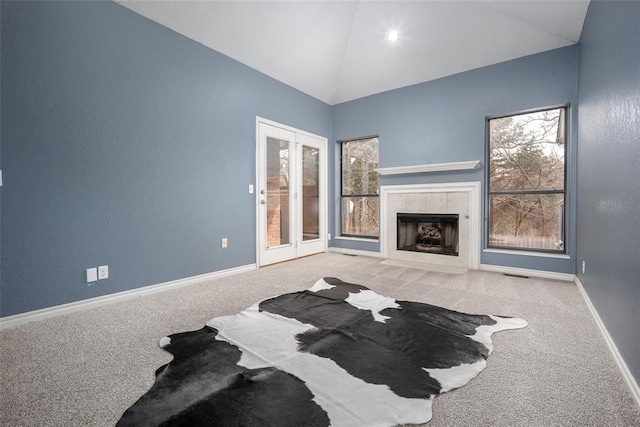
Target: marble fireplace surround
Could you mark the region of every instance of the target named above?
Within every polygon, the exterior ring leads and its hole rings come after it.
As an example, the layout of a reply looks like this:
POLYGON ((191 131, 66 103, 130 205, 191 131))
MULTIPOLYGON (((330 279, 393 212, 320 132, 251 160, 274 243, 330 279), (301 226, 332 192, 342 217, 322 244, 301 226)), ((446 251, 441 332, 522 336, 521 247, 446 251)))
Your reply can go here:
POLYGON ((386 259, 462 268, 479 269, 480 263, 481 221, 480 206, 480 182, 455 182, 451 183, 398 185, 380 186, 380 245, 381 257, 386 259), (459 214, 459 256, 453 256, 405 251, 397 251, 396 213, 416 213, 459 214))

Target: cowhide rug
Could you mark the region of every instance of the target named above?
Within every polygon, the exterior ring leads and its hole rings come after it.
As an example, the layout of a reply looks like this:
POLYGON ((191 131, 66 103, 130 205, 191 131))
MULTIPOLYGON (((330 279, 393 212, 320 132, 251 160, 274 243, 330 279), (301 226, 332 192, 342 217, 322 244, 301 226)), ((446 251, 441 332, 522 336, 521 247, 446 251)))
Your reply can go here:
POLYGON ((379 295, 363 286, 344 282, 335 278, 323 278, 308 290, 283 295, 265 300, 235 315, 213 318, 201 330, 174 334, 160 340, 160 345, 174 356, 174 360, 156 371, 156 381, 149 391, 123 414, 118 426, 160 425, 263 426, 387 426, 408 423, 425 423, 432 418, 431 405, 434 396, 466 384, 482 370, 492 349, 491 335, 498 331, 525 327, 528 323, 521 319, 497 316, 466 314, 423 303, 400 301, 379 295))

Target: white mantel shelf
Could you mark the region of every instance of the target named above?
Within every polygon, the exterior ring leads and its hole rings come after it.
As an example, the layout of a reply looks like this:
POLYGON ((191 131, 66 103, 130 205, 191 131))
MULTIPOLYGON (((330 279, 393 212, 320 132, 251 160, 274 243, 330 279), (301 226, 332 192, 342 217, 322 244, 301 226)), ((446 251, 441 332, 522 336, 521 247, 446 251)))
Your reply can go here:
POLYGON ((410 174, 425 173, 447 171, 474 170, 480 167, 480 160, 475 160, 473 161, 452 162, 446 163, 428 164, 396 167, 378 168, 377 171, 380 175, 393 175, 410 174))

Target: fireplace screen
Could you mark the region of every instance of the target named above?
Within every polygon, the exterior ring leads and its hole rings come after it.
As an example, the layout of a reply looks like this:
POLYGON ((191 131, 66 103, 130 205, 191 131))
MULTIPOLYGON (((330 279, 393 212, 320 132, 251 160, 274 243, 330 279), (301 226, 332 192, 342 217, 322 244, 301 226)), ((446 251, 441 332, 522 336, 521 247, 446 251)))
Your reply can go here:
POLYGON ((397 249, 399 250, 458 256, 458 214, 415 214, 397 213, 397 249))

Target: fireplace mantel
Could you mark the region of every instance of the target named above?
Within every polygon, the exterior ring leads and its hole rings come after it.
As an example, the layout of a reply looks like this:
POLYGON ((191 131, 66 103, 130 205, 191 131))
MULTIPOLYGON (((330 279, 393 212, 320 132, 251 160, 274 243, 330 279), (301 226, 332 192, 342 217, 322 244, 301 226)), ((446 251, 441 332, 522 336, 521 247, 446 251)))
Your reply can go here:
POLYGON ((480 160, 474 160, 472 161, 452 162, 444 163, 424 164, 420 165, 380 168, 376 171, 381 175, 392 175, 409 174, 424 173, 448 171, 474 170, 480 167, 480 160))

